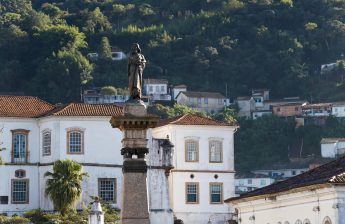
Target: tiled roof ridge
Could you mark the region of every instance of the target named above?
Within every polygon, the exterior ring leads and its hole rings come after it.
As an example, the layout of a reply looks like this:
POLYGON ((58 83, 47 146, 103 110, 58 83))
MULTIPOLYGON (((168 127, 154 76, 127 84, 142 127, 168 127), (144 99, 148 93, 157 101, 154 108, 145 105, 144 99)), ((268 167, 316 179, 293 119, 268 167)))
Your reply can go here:
POLYGON ((224 201, 232 201, 264 195, 276 194, 281 192, 285 192, 292 189, 305 187, 317 184, 323 184, 327 183, 332 184, 345 184, 345 156, 344 156, 334 160, 303 173, 287 179, 282 181, 277 182, 262 188, 259 188, 253 191, 248 192, 243 194, 238 197, 230 198, 224 201), (306 183, 295 183, 300 179, 306 180, 306 183), (344 165, 339 167, 339 163, 344 165), (326 172, 334 172, 330 174, 326 172), (287 183, 287 186, 283 185, 287 183))
POLYGON ((26 95, 0 95, 0 99, 1 97, 14 98, 33 98, 41 102, 42 103, 49 105, 53 107, 55 107, 54 105, 48 102, 43 100, 40 98, 36 96, 26 95))

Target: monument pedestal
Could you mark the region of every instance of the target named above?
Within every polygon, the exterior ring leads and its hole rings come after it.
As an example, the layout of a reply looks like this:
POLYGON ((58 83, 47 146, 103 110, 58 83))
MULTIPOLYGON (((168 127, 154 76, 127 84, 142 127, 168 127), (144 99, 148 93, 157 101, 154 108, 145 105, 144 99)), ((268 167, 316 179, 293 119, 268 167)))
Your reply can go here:
POLYGON ((150 224, 149 216, 146 178, 147 180, 147 166, 145 156, 148 152, 146 135, 147 129, 155 127, 159 119, 157 116, 147 114, 146 107, 142 101, 138 100, 133 100, 126 102, 123 111, 123 115, 112 117, 111 122, 113 128, 119 128, 123 133, 122 146, 121 153, 124 157, 123 168, 123 184, 121 216, 121 224, 150 224))

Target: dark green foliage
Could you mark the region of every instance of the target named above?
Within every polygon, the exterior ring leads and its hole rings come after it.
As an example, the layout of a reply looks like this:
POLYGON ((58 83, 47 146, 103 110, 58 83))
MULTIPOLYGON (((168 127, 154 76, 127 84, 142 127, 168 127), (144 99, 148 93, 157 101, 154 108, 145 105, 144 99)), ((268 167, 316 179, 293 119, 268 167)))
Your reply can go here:
POLYGON ((270 164, 278 162, 287 162, 289 157, 302 157, 310 155, 314 155, 319 156, 321 151, 320 146, 320 142, 322 138, 333 137, 331 138, 345 137, 345 121, 341 119, 337 119, 332 117, 328 118, 324 126, 309 125, 296 128, 294 119, 287 119, 274 116, 265 116, 256 120, 249 120, 239 119, 238 123, 240 127, 235 134, 235 151, 236 171, 248 171, 270 164))
POLYGON ((59 160, 54 163, 53 168, 53 172, 46 172, 44 176, 48 178, 45 191, 46 196, 50 197, 54 205, 54 208, 60 212, 62 216, 70 215, 75 209, 75 205, 79 199, 81 195, 82 191, 82 186, 81 186, 83 178, 88 177, 87 173, 82 172, 82 166, 78 163, 71 160, 59 160))
MULTIPOLYGON (((148 60, 145 76, 151 78, 166 78, 173 84, 185 84, 192 90, 225 92, 225 85, 228 85, 228 94, 233 97, 249 94, 252 88, 270 88, 275 97, 290 96, 300 96, 313 101, 345 99, 343 73, 341 69, 334 72, 333 76, 320 76, 320 65, 343 59, 345 48, 345 5, 343 1, 314 0, 261 0, 257 1, 245 0, 181 0, 143 1, 133 0, 122 2, 111 0, 104 1, 44 0, 33 1, 25 0, 6 1, 2 0, 0 4, 0 61, 1 65, 0 72, 2 91, 23 91, 29 95, 36 95, 53 102, 65 102, 77 99, 76 92, 80 93, 80 85, 85 83, 85 78, 66 86, 45 84, 45 91, 41 90, 41 83, 35 83, 37 79, 42 79, 42 68, 48 59, 51 67, 60 67, 60 60, 51 60, 58 52, 74 50, 75 55, 86 55, 92 52, 100 52, 103 58, 109 58, 109 45, 118 47, 127 53, 131 43, 139 41, 148 60), (64 96, 51 96, 46 92, 62 92, 66 90, 71 94, 64 96), (103 37, 108 37, 108 43, 103 37)), ((95 70, 86 69, 94 79, 89 85, 94 86, 109 86, 123 87, 127 85, 126 62, 114 62, 110 60, 93 61, 95 70)), ((69 83, 69 78, 64 71, 60 78, 62 82, 69 83)), ((86 65, 84 57, 76 56, 76 62, 86 65)), ((53 69, 45 70, 47 77, 55 77, 53 69)), ((67 63, 65 69, 69 70, 72 65, 67 63)))

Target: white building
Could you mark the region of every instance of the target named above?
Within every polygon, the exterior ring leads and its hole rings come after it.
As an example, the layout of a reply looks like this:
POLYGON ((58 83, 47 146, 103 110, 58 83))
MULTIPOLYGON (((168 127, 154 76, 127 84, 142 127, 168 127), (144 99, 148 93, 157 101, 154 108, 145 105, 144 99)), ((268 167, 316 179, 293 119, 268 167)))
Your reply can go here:
POLYGON ((254 190, 260 188, 267 186, 275 182, 275 179, 267 175, 261 174, 247 173, 243 173, 245 174, 236 174, 235 177, 235 187, 236 195, 254 190))
POLYGON ((213 223, 222 224, 231 218, 231 209, 223 203, 223 199, 230 197, 235 195, 234 182, 234 134, 236 127, 224 123, 193 115, 188 114, 176 118, 161 122, 159 126, 152 131, 155 138, 165 138, 169 136, 170 141, 174 144, 173 169, 169 177, 170 197, 172 201, 172 208, 177 219, 181 219, 185 224, 204 223, 210 221, 213 223))
POLYGON ((144 79, 143 89, 144 91, 144 95, 149 96, 151 101, 152 99, 153 101, 157 100, 170 101, 171 99, 171 95, 169 95, 168 90, 168 81, 164 79, 144 79))
POLYGON ((175 101, 177 96, 180 92, 186 92, 187 90, 187 86, 183 84, 179 85, 177 85, 172 88, 172 92, 173 98, 175 101))
POLYGON ((87 104, 107 104, 112 103, 119 104, 119 105, 124 103, 125 102, 129 99, 129 95, 118 94, 114 95, 105 94, 101 93, 100 89, 93 89, 89 90, 85 90, 83 94, 83 102, 87 104))
POLYGON ((345 152, 345 139, 343 138, 323 138, 321 141, 321 156, 324 158, 336 158, 343 155, 345 152))
POLYGON ((266 187, 242 194, 238 197, 232 198, 225 200, 230 206, 234 206, 237 214, 236 220, 241 224, 264 224, 268 223, 293 224, 345 224, 345 188, 344 183, 345 161, 345 157, 341 158, 281 182, 275 183, 266 187))
POLYGON ((250 118, 252 117, 252 113, 255 109, 255 100, 250 96, 245 96, 243 97, 237 97, 236 102, 238 106, 239 109, 238 116, 243 117, 250 118))
MULTIPOLYGON (((62 107, 56 107, 35 97, 19 96, 0 96, 0 125, 3 129, 0 135, 0 140, 6 149, 0 153, 6 165, 0 166, 0 214, 5 213, 9 215, 17 214, 34 209, 53 210, 53 206, 50 200, 44 195, 46 179, 44 175, 46 171, 51 171, 55 160, 72 159, 83 165, 83 170, 89 174, 88 178, 83 181, 83 192, 82 197, 77 207, 81 210, 83 204, 88 204, 91 200, 90 196, 99 196, 120 209, 121 204, 122 170, 123 158, 120 153, 121 147, 122 133, 117 129, 112 128, 109 121, 112 116, 122 114, 122 108, 112 104, 92 104, 71 103, 62 107)), ((229 218, 229 209, 223 202, 223 198, 234 196, 233 134, 236 127, 230 126, 224 123, 191 115, 186 115, 174 120, 170 120, 160 123, 160 127, 148 131, 151 153, 148 159, 149 170, 148 174, 149 182, 156 181, 157 185, 152 184, 149 188, 150 218, 155 219, 159 217, 171 217, 171 207, 177 217, 184 219, 186 223, 206 222, 210 219, 215 222, 229 218), (174 146, 173 163, 174 168, 167 180, 164 172, 169 167, 169 152, 164 151, 164 147, 157 147, 158 142, 151 137, 166 139, 168 135, 174 146), (197 200, 186 203, 185 188, 189 189, 188 200, 197 200), (165 183, 169 183, 169 189, 164 188, 165 183), (185 161, 185 151, 188 156, 185 161), (185 149, 185 142, 188 149, 185 149), (208 193, 210 189, 212 194, 208 193)))
POLYGON ((224 109, 224 107, 227 102, 226 98, 221 93, 215 92, 201 92, 187 91, 185 92, 181 92, 177 95, 176 100, 177 103, 187 106, 200 111, 202 112, 211 113, 216 113, 224 109))
POLYGON ((345 117, 345 102, 335 102, 333 103, 332 104, 332 112, 331 114, 336 117, 345 117))

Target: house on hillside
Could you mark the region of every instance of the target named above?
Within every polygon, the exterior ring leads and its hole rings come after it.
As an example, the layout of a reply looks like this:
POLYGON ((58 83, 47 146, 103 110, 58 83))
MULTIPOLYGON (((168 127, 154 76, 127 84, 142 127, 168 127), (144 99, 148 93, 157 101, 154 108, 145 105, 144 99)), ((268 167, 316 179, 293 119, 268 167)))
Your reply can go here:
POLYGON ((252 117, 250 117, 254 120, 255 120, 260 117, 270 115, 272 114, 272 111, 270 110, 257 110, 259 109, 252 111, 252 117))
POLYGON ((232 207, 234 207, 236 212, 234 220, 238 223, 256 223, 263 224, 267 223, 296 224, 312 224, 316 223, 325 224, 345 224, 345 180, 344 176, 345 170, 345 156, 338 159, 295 176, 283 181, 249 192, 241 194, 240 196, 226 199, 225 202, 232 207))
POLYGON ((302 114, 302 103, 287 103, 285 104, 281 104, 273 105, 272 108, 273 114, 280 117, 300 117, 302 114))
POLYGON ((177 103, 196 109, 203 112, 214 113, 216 113, 224 109, 224 103, 226 102, 226 98, 222 94, 215 92, 199 92, 188 91, 184 92, 180 92, 177 96, 176 99, 177 103))
POLYGON ((143 91, 144 95, 149 97, 151 101, 160 100, 165 101, 169 101, 171 100, 171 96, 168 91, 168 80, 164 79, 144 79, 143 84, 143 91))
POLYGON ((255 105, 256 109, 263 109, 264 105, 264 101, 270 100, 269 99, 269 90, 267 89, 253 89, 252 92, 252 96, 255 102, 255 105))
POLYGON ((237 105, 239 109, 238 116, 243 117, 250 118, 252 117, 252 113, 255 109, 255 100, 250 96, 245 96, 243 97, 237 97, 236 100, 237 105))
POLYGON ((341 118, 345 117, 345 102, 333 102, 332 105, 332 110, 331 115, 335 117, 341 117, 341 118))
POLYGON ((321 141, 321 156, 324 158, 337 158, 344 155, 345 153, 345 138, 323 138, 321 141))
POLYGON ((328 117, 331 115, 332 111, 332 103, 319 103, 315 104, 306 104, 302 105, 302 112, 303 116, 308 117, 328 117))
POLYGON ((250 172, 248 173, 236 173, 235 178, 235 189, 236 195, 237 195, 254 190, 260 188, 267 186, 275 182, 275 179, 267 175, 261 174, 255 174, 250 172))
POLYGON ((187 90, 187 86, 183 84, 180 85, 172 86, 171 91, 173 100, 176 100, 177 95, 181 92, 186 92, 187 90))
POLYGON ((106 94, 101 92, 101 88, 96 88, 92 89, 84 90, 83 95, 83 102, 87 104, 110 104, 112 103, 116 104, 121 105, 129 99, 129 94, 120 94, 112 95, 106 94))

